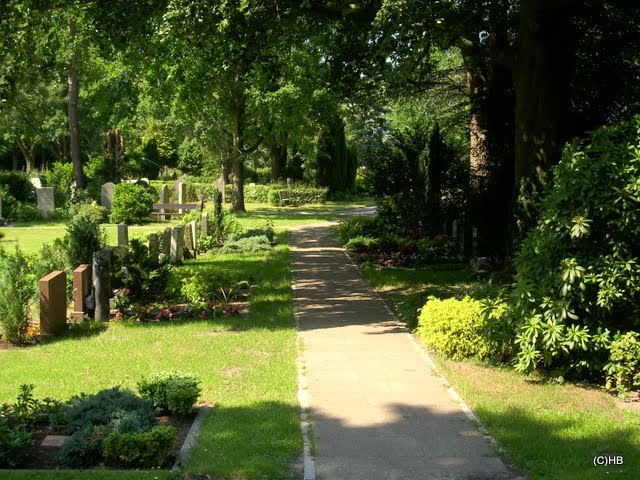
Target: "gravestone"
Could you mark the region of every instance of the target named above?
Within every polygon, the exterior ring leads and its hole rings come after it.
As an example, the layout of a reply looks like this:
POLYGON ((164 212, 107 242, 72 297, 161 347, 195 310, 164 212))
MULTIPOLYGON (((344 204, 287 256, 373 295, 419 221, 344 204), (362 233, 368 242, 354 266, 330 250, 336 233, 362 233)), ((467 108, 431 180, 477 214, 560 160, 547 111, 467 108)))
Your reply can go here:
POLYGON ((197 237, 198 239, 197 230, 197 223, 195 220, 190 222, 189 223, 186 228, 191 230, 193 252, 194 258, 196 255, 196 253, 198 249, 197 246, 197 237))
POLYGON ((123 222, 122 222, 118 224, 118 246, 122 246, 127 247, 128 245, 128 226, 123 222))
POLYGON ((214 183, 215 188, 221 193, 222 197, 222 204, 226 203, 226 187, 225 182, 223 177, 219 177, 214 183))
POLYGON ((201 218, 201 236, 205 237, 209 235, 208 220, 208 214, 205 212, 203 212, 201 218))
POLYGON ((287 178, 286 180, 287 188, 291 189, 292 188, 294 187, 294 179, 292 178, 287 178))
POLYGON ((54 195, 54 187, 43 187, 36 189, 37 195, 37 207, 38 211, 43 218, 48 218, 53 214, 55 206, 54 195))
POLYGON ((172 229, 171 236, 170 259, 170 263, 175 264, 181 262, 183 258, 184 254, 184 245, 185 241, 184 228, 183 226, 177 226, 172 229))
POLYGON ((157 234, 150 234, 148 238, 149 242, 148 241, 149 255, 150 259, 154 262, 157 262, 159 254, 159 239, 157 234))
POLYGON ((62 332, 67 328, 66 317, 67 306, 66 295, 66 274, 62 271, 54 271, 39 280, 40 298, 40 333, 42 339, 62 332))
MULTIPOLYGON (((184 181, 180 180, 181 181, 176 182, 176 187, 178 200, 178 204, 186 204, 187 202, 186 188, 186 184, 184 181)), ((183 209, 179 209, 179 213, 184 213, 183 209)))
MULTIPOLYGON (((159 203, 163 204, 167 204, 170 203, 170 198, 169 189, 168 185, 164 184, 163 184, 160 189, 159 203)), ((167 216, 161 216, 162 219, 166 220, 170 220, 170 216, 166 215, 167 216)), ((165 209, 161 209, 159 213, 163 214, 165 213, 165 209)))
POLYGON ((164 231, 163 238, 162 252, 165 256, 169 256, 170 255, 170 251, 172 235, 172 231, 171 227, 166 227, 164 231))
POLYGON ((111 212, 111 208, 113 197, 113 192, 115 188, 115 184, 111 182, 107 182, 101 186, 101 205, 107 210, 107 214, 111 212))
POLYGON ((143 178, 145 177, 141 178, 137 181, 137 184, 142 186, 146 188, 149 188, 150 186, 150 180, 147 178, 143 178))
POLYGON ((188 259, 195 258, 194 245, 194 239, 192 234, 192 230, 189 222, 185 227, 184 236, 184 257, 188 259))
POLYGON ((73 272, 73 309, 72 318, 75 320, 83 320, 87 309, 84 302, 86 297, 91 294, 91 266, 88 264, 81 264, 73 272))
POLYGON ((30 179, 31 184, 37 189, 42 188, 42 182, 41 178, 37 177, 35 177, 30 179))
POLYGON ((101 253, 95 256, 92 263, 92 275, 93 293, 95 301, 94 314, 94 319, 100 321, 107 320, 109 316, 109 301, 110 291, 109 282, 110 270, 109 268, 110 264, 103 250, 101 253))

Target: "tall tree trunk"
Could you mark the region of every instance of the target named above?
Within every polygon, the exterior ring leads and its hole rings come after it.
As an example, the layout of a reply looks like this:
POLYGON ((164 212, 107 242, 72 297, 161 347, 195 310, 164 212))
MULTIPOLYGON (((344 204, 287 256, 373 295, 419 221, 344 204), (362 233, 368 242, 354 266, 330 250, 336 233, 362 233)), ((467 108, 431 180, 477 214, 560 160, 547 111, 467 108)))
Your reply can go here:
POLYGON ((77 189, 84 189, 86 184, 81 161, 80 149, 78 109, 79 89, 79 78, 76 59, 76 27, 75 20, 70 18, 68 22, 71 50, 68 67, 68 89, 69 99, 68 114, 70 145, 70 154, 74 172, 74 177, 77 189))
POLYGON ((544 175, 552 165, 559 161, 563 145, 566 140, 566 123, 568 116, 568 95, 570 76, 573 62, 572 55, 574 49, 569 8, 579 2, 567 0, 554 2, 549 0, 521 0, 520 5, 520 43, 517 53, 515 71, 516 104, 515 155, 515 178, 529 177, 533 174, 544 175))
POLYGON ((17 171, 19 169, 18 166, 18 156, 15 149, 13 149, 12 152, 12 169, 13 171, 17 171))
POLYGON ((125 145, 124 138, 121 131, 118 128, 104 133, 103 136, 105 140, 105 145, 104 149, 105 156, 113 161, 113 174, 114 182, 117 183, 120 181, 121 163, 125 150, 125 145))
POLYGON ((274 142, 269 145, 269 152, 271 160, 271 181, 274 182, 278 181, 282 176, 282 170, 286 167, 287 155, 287 148, 286 141, 284 145, 276 142, 274 142))
POLYGON ((467 85, 471 109, 470 126, 470 186, 471 196, 470 221, 478 230, 478 255, 504 258, 509 252, 509 236, 511 199, 514 191, 513 158, 513 106, 514 102, 511 73, 508 69, 478 50, 474 49, 463 52, 467 73, 467 85))
POLYGON ((231 210, 234 212, 242 212, 246 211, 244 201, 244 157, 243 153, 244 145, 244 113, 245 104, 243 98, 236 98, 233 103, 231 108, 232 128, 231 170, 232 190, 232 203, 231 210))

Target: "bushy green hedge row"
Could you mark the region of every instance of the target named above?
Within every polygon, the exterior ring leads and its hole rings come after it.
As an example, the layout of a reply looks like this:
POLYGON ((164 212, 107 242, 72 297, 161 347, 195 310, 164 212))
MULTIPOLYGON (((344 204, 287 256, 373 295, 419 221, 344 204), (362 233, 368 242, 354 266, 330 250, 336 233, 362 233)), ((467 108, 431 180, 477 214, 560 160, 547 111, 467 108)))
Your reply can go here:
POLYGON ((268 200, 271 205, 278 206, 280 205, 280 192, 287 192, 289 197, 286 204, 290 206, 298 206, 314 204, 324 204, 327 200, 328 190, 324 188, 300 187, 287 188, 281 187, 274 187, 269 190, 268 196, 268 200))

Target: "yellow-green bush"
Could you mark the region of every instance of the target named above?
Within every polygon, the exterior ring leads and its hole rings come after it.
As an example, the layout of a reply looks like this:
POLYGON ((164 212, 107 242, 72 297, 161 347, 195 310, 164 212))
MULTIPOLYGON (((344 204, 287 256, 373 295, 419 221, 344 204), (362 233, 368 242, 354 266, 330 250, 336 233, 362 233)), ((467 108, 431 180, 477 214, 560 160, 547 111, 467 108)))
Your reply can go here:
MULTIPOLYGON (((443 300, 430 296, 425 305, 420 311, 416 333, 425 346, 455 360, 473 357, 480 358, 486 358, 490 356, 489 342, 485 335, 486 327, 485 310, 481 301, 473 299, 467 296, 462 299, 451 298, 443 300)), ((491 310, 490 316, 500 316, 504 311, 504 307, 491 310)))

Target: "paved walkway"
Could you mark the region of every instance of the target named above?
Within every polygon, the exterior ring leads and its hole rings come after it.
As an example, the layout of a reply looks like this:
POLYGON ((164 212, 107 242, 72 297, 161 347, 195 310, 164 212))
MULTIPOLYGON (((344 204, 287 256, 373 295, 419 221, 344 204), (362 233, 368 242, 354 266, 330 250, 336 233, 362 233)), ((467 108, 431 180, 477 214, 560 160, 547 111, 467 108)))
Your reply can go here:
POLYGON ((487 439, 482 436, 442 385, 408 335, 363 282, 357 270, 330 237, 328 223, 301 228, 294 232, 292 250, 296 288, 295 294, 303 340, 309 400, 315 440, 315 467, 318 480, 399 480, 444 479, 486 480, 514 478, 501 460, 495 456, 487 439))

